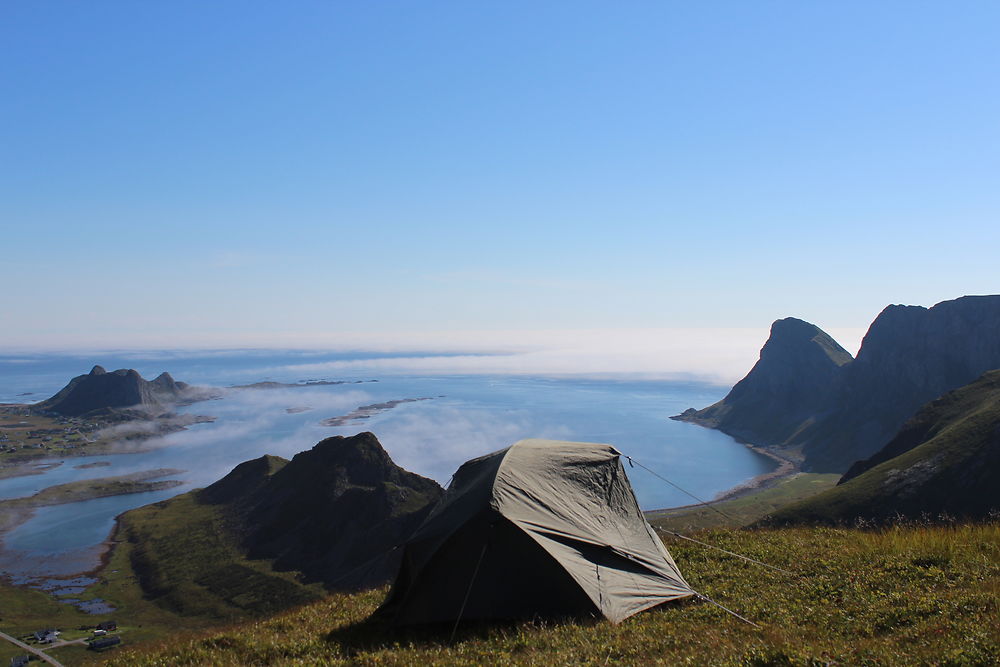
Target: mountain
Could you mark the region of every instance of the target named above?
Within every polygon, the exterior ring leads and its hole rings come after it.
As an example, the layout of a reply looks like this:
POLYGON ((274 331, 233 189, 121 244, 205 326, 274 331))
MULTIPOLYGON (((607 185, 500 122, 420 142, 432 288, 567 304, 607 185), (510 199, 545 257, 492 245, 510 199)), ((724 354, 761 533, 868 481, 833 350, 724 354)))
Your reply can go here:
POLYGON ((1000 370, 986 373, 973 383, 948 393, 922 407, 883 449, 870 459, 856 463, 837 486, 801 502, 783 508, 770 517, 767 523, 847 523, 862 519, 880 522, 900 516, 913 517, 947 515, 963 518, 982 518, 1000 509, 1000 486, 995 482, 1000 473, 1000 370))
POLYGON ((724 399, 702 410, 690 409, 673 418, 720 430, 738 439, 763 445, 778 446, 788 444, 818 413, 823 411, 831 400, 831 392, 841 368, 852 361, 852 356, 827 334, 814 325, 795 318, 784 318, 773 323, 770 336, 761 351, 759 360, 745 378, 735 385, 724 399))
POLYGON ((267 612, 320 597, 325 590, 357 589, 386 583, 396 571, 402 550, 394 549, 414 531, 443 492, 438 483, 397 467, 372 433, 361 433, 353 437, 330 437, 289 460, 267 455, 241 464, 211 486, 126 513, 119 518, 118 539, 129 543, 129 562, 146 597, 177 614, 218 617, 267 612))
POLYGON ((845 369, 835 404, 827 415, 806 432, 801 440, 806 460, 811 469, 842 472, 855 461, 870 457, 882 448, 921 406, 949 391, 970 383, 987 371, 1000 368, 1000 296, 968 296, 940 303, 931 308, 895 305, 887 307, 874 321, 864 339, 855 361, 845 369))
POLYGON ((151 381, 146 381, 135 369, 120 369, 109 373, 102 367, 96 364, 89 374, 75 377, 58 393, 32 407, 68 416, 80 416, 99 411, 120 410, 138 408, 147 413, 161 412, 165 405, 178 403, 193 399, 195 391, 185 383, 176 381, 166 372, 151 381))
POLYGON ((798 320, 778 320, 755 368, 720 402, 702 410, 689 410, 675 418, 718 429, 747 442, 763 445, 801 448, 805 469, 820 472, 844 472, 856 461, 870 457, 880 450, 920 406, 949 391, 969 383, 985 372, 1000 367, 1000 296, 967 296, 928 307, 889 305, 873 322, 854 361, 821 330, 798 320))

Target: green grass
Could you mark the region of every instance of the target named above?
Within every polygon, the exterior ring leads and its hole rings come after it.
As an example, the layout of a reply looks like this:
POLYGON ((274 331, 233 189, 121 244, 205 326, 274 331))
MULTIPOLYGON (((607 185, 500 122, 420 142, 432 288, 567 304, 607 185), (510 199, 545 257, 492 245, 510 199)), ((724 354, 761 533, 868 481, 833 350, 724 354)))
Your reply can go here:
POLYGON ((133 510, 122 516, 116 537, 119 541, 112 559, 117 559, 115 566, 106 568, 110 599, 119 597, 150 600, 163 610, 183 616, 215 621, 233 620, 252 615, 265 614, 322 597, 323 593, 319 585, 305 585, 297 581, 295 573, 273 572, 268 561, 246 559, 225 527, 226 518, 217 506, 199 503, 194 494, 184 494, 170 500, 133 510))
MULTIPOLYGON (((109 616, 90 615, 80 611, 71 605, 58 602, 51 596, 36 590, 11 586, 5 583, 0 583, 0 631, 18 638, 40 629, 54 627, 62 630, 68 639, 73 639, 90 634, 75 629, 83 625, 94 625, 109 616)), ((26 654, 23 650, 4 640, 0 640, 0 665, 6 666, 13 656, 26 654)), ((57 649, 52 654, 61 660, 62 649, 57 649)))
POLYGON ((976 381, 947 394, 926 405, 912 417, 886 449, 894 452, 906 444, 910 449, 871 468, 841 485, 781 508, 767 519, 775 524, 790 523, 852 523, 858 520, 893 521, 896 515, 917 518, 925 514, 980 518, 996 507, 1000 500, 995 479, 997 434, 1000 423, 1000 371, 990 371, 976 381))
POLYGON ((760 624, 760 629, 744 624, 709 604, 697 602, 669 605, 639 614, 619 625, 593 620, 543 621, 500 624, 463 624, 454 643, 449 641, 450 628, 399 632, 366 620, 384 596, 384 589, 351 595, 335 595, 264 620, 172 638, 148 647, 126 648, 109 657, 110 665, 269 665, 273 664, 376 665, 448 664, 692 664, 747 665, 905 664, 982 665, 1000 663, 1000 526, 993 524, 952 527, 906 527, 877 532, 828 528, 702 531, 698 538, 796 572, 795 576, 780 574, 695 544, 667 542, 691 586, 760 624))
POLYGON ((837 474, 798 473, 778 482, 775 486, 757 491, 738 498, 711 504, 718 511, 702 506, 647 512, 646 517, 656 527, 681 532, 710 528, 746 526, 786 505, 809 497, 834 486, 841 476, 837 474))

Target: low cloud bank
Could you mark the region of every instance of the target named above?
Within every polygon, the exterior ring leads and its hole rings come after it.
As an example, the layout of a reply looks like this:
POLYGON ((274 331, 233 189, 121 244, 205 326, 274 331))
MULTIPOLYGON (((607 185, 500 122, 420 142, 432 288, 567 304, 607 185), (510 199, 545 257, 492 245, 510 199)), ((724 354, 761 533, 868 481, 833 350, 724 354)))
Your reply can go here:
MULTIPOLYGON (((456 354, 446 355, 413 353, 407 356, 310 362, 285 366, 277 370, 307 374, 512 374, 566 376, 637 376, 660 379, 689 379, 730 384, 744 376, 757 360, 769 331, 752 328, 716 329, 664 329, 527 332, 496 332, 478 335, 474 340, 455 335, 436 341, 441 349, 454 350, 456 354)), ((831 332, 851 353, 856 352, 864 330, 840 329, 831 332)))
MULTIPOLYGON (((380 374, 512 374, 562 376, 625 376, 680 380, 687 378, 729 385, 743 377, 758 359, 759 351, 769 335, 768 327, 697 328, 471 331, 387 333, 331 333, 304 335, 273 334, 266 338, 241 336, 202 342, 184 349, 153 349, 156 341, 136 342, 129 350, 117 349, 115 355, 140 359, 261 358, 261 366, 240 372, 247 376, 313 377, 370 376, 380 374), (269 367, 265 359, 276 353, 284 357, 293 356, 297 363, 269 367), (345 358, 330 360, 319 357, 339 355, 345 358)), ((856 353, 865 330, 860 328, 833 328, 826 331, 851 353, 856 353)))

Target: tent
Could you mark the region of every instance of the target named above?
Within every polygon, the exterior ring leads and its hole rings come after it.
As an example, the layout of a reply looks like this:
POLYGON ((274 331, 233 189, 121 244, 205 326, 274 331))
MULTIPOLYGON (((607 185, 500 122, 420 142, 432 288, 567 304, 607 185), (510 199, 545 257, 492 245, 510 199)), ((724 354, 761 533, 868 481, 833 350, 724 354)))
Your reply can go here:
POLYGON ((400 570, 379 615, 399 625, 465 620, 599 614, 615 623, 663 602, 695 595, 656 534, 643 517, 617 451, 611 445, 530 439, 461 465, 444 496, 405 545, 400 570))

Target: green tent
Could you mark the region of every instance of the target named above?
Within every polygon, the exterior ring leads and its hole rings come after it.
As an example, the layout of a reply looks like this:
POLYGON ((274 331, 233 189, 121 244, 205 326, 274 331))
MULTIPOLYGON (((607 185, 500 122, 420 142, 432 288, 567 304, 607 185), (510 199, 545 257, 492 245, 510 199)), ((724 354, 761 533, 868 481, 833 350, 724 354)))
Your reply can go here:
POLYGON ((399 573, 378 614, 400 625, 462 620, 600 614, 615 623, 660 603, 694 595, 662 543, 642 515, 616 449, 610 445, 526 439, 506 449, 467 462, 458 469, 446 493, 405 546, 399 573))

